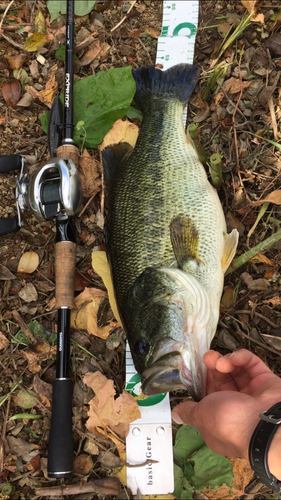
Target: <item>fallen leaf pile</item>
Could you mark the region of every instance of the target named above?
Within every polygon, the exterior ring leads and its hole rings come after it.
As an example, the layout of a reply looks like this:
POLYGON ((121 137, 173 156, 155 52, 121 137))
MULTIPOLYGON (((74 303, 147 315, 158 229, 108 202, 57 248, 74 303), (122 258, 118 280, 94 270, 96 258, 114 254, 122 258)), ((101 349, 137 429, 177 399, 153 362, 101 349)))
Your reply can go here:
MULTIPOLYGON (((125 391, 115 399, 115 391, 113 381, 108 379, 98 371, 94 373, 89 373, 84 376, 84 383, 93 389, 95 396, 89 403, 90 408, 88 414, 88 419, 86 425, 89 431, 99 435, 101 434, 113 438, 111 430, 122 439, 126 437, 128 430, 128 424, 139 418, 141 414, 137 403, 133 397, 125 391)), ((122 441, 116 443, 120 452, 123 448, 122 441)))

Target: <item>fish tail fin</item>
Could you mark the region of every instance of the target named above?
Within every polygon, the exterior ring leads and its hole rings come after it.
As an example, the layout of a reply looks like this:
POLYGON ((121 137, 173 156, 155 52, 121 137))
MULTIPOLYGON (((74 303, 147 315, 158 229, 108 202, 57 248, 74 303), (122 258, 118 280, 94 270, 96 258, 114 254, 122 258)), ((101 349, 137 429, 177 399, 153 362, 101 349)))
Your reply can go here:
POLYGON ((132 72, 136 85, 136 90, 135 99, 138 106, 143 110, 148 107, 152 100, 160 99, 163 101, 179 101, 184 105, 186 105, 196 85, 200 73, 200 69, 198 66, 189 64, 178 64, 165 71, 163 71, 154 67, 141 67, 132 72))

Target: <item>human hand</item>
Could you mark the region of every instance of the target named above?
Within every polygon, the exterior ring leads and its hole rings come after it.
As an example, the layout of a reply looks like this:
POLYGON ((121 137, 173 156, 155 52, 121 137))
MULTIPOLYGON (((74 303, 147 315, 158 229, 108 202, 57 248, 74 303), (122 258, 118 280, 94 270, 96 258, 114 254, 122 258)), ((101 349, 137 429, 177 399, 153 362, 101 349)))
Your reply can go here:
POLYGON ((224 356, 215 351, 208 351, 203 358, 208 370, 207 383, 207 396, 198 403, 194 402, 184 402, 175 407, 172 412, 172 418, 177 423, 194 426, 199 430, 207 445, 215 452, 223 455, 248 459, 248 450, 251 437, 259 421, 259 413, 266 411, 273 405, 281 400, 281 379, 277 376, 256 356, 246 349, 242 349, 231 354, 224 356))

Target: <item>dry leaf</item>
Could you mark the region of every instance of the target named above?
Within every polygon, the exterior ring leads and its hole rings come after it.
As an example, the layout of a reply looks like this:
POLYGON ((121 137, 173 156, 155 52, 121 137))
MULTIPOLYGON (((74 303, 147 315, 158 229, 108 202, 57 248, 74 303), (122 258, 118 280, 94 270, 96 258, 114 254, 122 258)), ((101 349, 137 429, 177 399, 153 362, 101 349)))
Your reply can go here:
POLYGON ((263 291, 267 291, 270 286, 270 282, 267 280, 263 278, 256 279, 254 280, 250 274, 246 272, 245 272, 241 274, 241 277, 244 282, 249 289, 250 290, 254 290, 259 291, 259 290, 263 291))
POLYGON ((226 220, 228 231, 229 232, 230 232, 234 229, 237 229, 239 233, 240 236, 242 236, 245 230, 245 227, 243 223, 230 211, 228 211, 226 215, 226 220))
POLYGON ((257 8, 258 0, 241 0, 242 5, 248 10, 249 14, 256 13, 256 15, 251 17, 251 21, 255 22, 259 22, 264 23, 264 16, 262 13, 258 14, 257 13, 257 8))
POLYGON ((33 388, 41 402, 48 408, 52 407, 51 406, 52 394, 52 385, 40 379, 38 375, 35 375, 33 379, 33 388))
POLYGON ((30 52, 35 52, 39 49, 38 48, 43 46, 47 43, 47 39, 46 34, 39 33, 35 33, 29 37, 24 44, 23 48, 27 51, 30 52))
POLYGON ((90 45, 88 50, 87 51, 80 60, 80 63, 83 65, 81 66, 85 66, 89 64, 95 59, 97 58, 101 51, 101 47, 100 42, 101 41, 97 40, 95 42, 90 45))
POLYGON ((32 391, 19 390, 14 396, 13 399, 14 403, 18 406, 24 409, 29 409, 35 407, 38 402, 36 397, 32 391))
POLYGON ((115 318, 119 322, 121 326, 122 324, 119 314, 114 292, 113 286, 110 269, 106 254, 104 251, 96 251, 92 253, 92 266, 95 272, 101 277, 106 288, 111 308, 115 318))
POLYGON ((47 83, 46 84, 45 89, 39 92, 33 87, 28 85, 27 84, 26 89, 35 100, 37 98, 51 109, 53 101, 56 95, 58 84, 56 80, 57 67, 58 66, 54 65, 51 71, 51 75, 47 83))
POLYGON ((27 91, 19 101, 17 104, 18 108, 19 107, 27 108, 28 107, 32 104, 33 100, 32 96, 31 96, 27 91))
POLYGON ((9 344, 9 340, 6 337, 1 331, 0 333, 0 350, 2 350, 6 348, 9 344))
POLYGON ((241 0, 242 5, 248 10, 249 14, 256 11, 256 7, 257 7, 258 0, 241 0))
POLYGON ((26 252, 22 255, 18 264, 17 272, 22 273, 28 273, 30 274, 34 272, 37 268, 39 264, 39 257, 37 253, 32 251, 28 252, 26 252))
POLYGON ((90 455, 85 454, 81 454, 76 457, 73 464, 73 470, 74 474, 81 475, 87 475, 92 469, 94 465, 93 461, 90 455))
POLYGON ((88 198, 96 195, 100 191, 101 187, 100 165, 98 161, 93 158, 86 149, 85 149, 80 157, 78 170, 81 183, 81 189, 83 196, 88 198))
POLYGON ((156 30, 150 27, 145 27, 145 30, 148 34, 150 36, 153 38, 157 39, 160 35, 160 31, 158 30, 156 30))
POLYGON ((76 297, 74 302, 76 309, 71 311, 71 327, 80 329, 85 330, 90 334, 95 335, 103 339, 107 338, 111 329, 111 325, 107 325, 102 327, 98 327, 97 320, 97 315, 100 303, 107 294, 103 291, 98 289, 92 288, 86 288, 83 292, 76 297))
POLYGON ((9 269, 1 264, 0 265, 0 280, 11 280, 16 278, 15 275, 12 274, 9 269))
POLYGON ((207 117, 209 113, 210 109, 208 104, 206 103, 204 103, 204 108, 205 109, 201 108, 201 111, 196 114, 193 119, 193 122, 196 123, 200 123, 204 121, 207 117))
POLYGON ((228 286, 224 292, 221 299, 221 305, 224 310, 230 310, 233 308, 234 304, 234 290, 233 286, 228 286))
POLYGON ((234 77, 230 77, 223 85, 223 90, 227 93, 233 94, 237 93, 246 88, 250 86, 252 82, 250 81, 246 82, 242 81, 239 81, 241 80, 234 77))
POLYGON ((22 68, 23 64, 25 63, 27 59, 27 55, 25 54, 18 54, 14 56, 6 56, 6 59, 10 68, 10 69, 14 70, 14 69, 18 70, 22 68))
POLYGON ((249 262, 254 263, 262 263, 271 266, 275 266, 275 262, 267 257, 261 253, 260 253, 249 259, 249 262))
POLYGON ((125 391, 117 398, 114 400, 115 392, 113 381, 108 379, 98 371, 98 372, 86 374, 83 380, 85 384, 92 388, 95 394, 94 398, 89 403, 90 408, 88 414, 89 417, 86 423, 87 428, 90 432, 97 433, 97 427, 104 428, 105 433, 108 426, 115 432, 122 437, 125 438, 124 432, 126 432, 127 426, 128 424, 141 417, 140 411, 137 403, 131 395, 125 391), (119 427, 121 423, 123 427, 119 427))
POLYGON ((21 96, 21 85, 19 80, 15 79, 11 79, 10 81, 6 82, 2 85, 2 93, 3 97, 7 104, 13 108, 15 108, 21 96))
POLYGON ((136 29, 131 33, 130 33, 129 37, 132 38, 138 38, 140 36, 141 32, 141 30, 140 29, 136 29))
MULTIPOLYGON (((120 456, 121 456, 122 453, 124 453, 126 448, 124 442, 123 443, 124 440, 119 439, 115 433, 113 434, 110 430, 103 427, 97 427, 96 430, 95 434, 102 436, 103 436, 107 439, 110 439, 115 445, 117 449, 120 456)), ((128 427, 128 424, 122 424, 125 425, 128 427)))
POLYGON ((103 467, 110 469, 111 469, 124 466, 124 462, 116 455, 109 450, 105 450, 107 451, 100 451, 99 456, 99 461, 103 467))
POLYGON ((261 205, 266 202, 272 203, 277 205, 281 205, 281 189, 280 189, 272 192, 262 200, 256 201, 251 201, 250 204, 254 206, 258 206, 261 205))
POLYGON ((21 354, 27 359, 28 363, 28 369, 32 374, 38 373, 41 369, 40 361, 41 363, 56 353, 56 347, 51 347, 47 340, 38 337, 36 344, 29 345, 27 349, 21 351, 21 354))
POLYGON ((246 486, 249 484, 253 477, 254 473, 250 466, 249 462, 245 459, 235 458, 228 458, 232 464, 234 477, 234 483, 232 487, 224 486, 219 487, 217 490, 212 490, 207 487, 201 494, 205 496, 201 497, 210 500, 235 500, 243 495, 245 491, 246 486))
POLYGON ((37 33, 45 34, 46 32, 46 21, 42 12, 39 10, 35 18, 34 23, 35 31, 36 29, 37 33))
POLYGON ((21 457, 24 462, 28 463, 34 456, 38 455, 40 447, 39 445, 31 443, 29 443, 25 441, 21 438, 17 438, 13 436, 7 435, 6 440, 7 438, 8 446, 9 444, 10 453, 14 454, 18 457, 21 457))
POLYGON ((32 78, 36 80, 39 78, 40 74, 37 59, 36 61, 35 59, 30 62, 29 68, 32 78))
POLYGON ((276 336, 267 334, 261 334, 262 338, 270 345, 275 349, 279 351, 281 351, 281 337, 276 336))
POLYGON ((35 301, 38 299, 38 294, 36 289, 32 283, 27 283, 19 292, 18 294, 20 298, 26 302, 30 302, 35 301))
POLYGON ((271 298, 266 300, 262 301, 262 303, 270 303, 274 306, 275 305, 281 305, 281 296, 275 296, 271 298))
POLYGON ((129 143, 133 147, 135 147, 139 131, 139 128, 134 124, 126 120, 124 121, 119 118, 114 124, 110 131, 106 135, 103 141, 99 147, 100 152, 102 152, 104 148, 110 145, 117 144, 124 142, 129 143))
POLYGON ((263 24, 264 24, 264 14, 262 13, 260 13, 258 14, 250 19, 252 20, 250 21, 255 22, 259 22, 263 24))

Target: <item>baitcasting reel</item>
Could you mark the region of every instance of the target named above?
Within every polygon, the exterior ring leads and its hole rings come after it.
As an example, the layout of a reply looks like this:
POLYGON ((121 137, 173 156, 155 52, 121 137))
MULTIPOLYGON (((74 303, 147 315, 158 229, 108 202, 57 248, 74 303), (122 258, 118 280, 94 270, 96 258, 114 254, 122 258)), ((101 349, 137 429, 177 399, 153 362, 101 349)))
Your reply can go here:
POLYGON ((23 214, 26 209, 30 210, 37 219, 41 221, 47 220, 59 216, 73 216, 77 211, 80 205, 81 199, 80 181, 77 169, 73 161, 69 158, 53 158, 48 160, 38 169, 34 171, 29 175, 26 169, 26 162, 24 158, 18 155, 0 157, 0 173, 6 172, 20 168, 20 173, 16 180, 16 188, 15 193, 18 217, 12 218, 0 218, 0 236, 18 230, 23 224, 22 220, 23 214))

